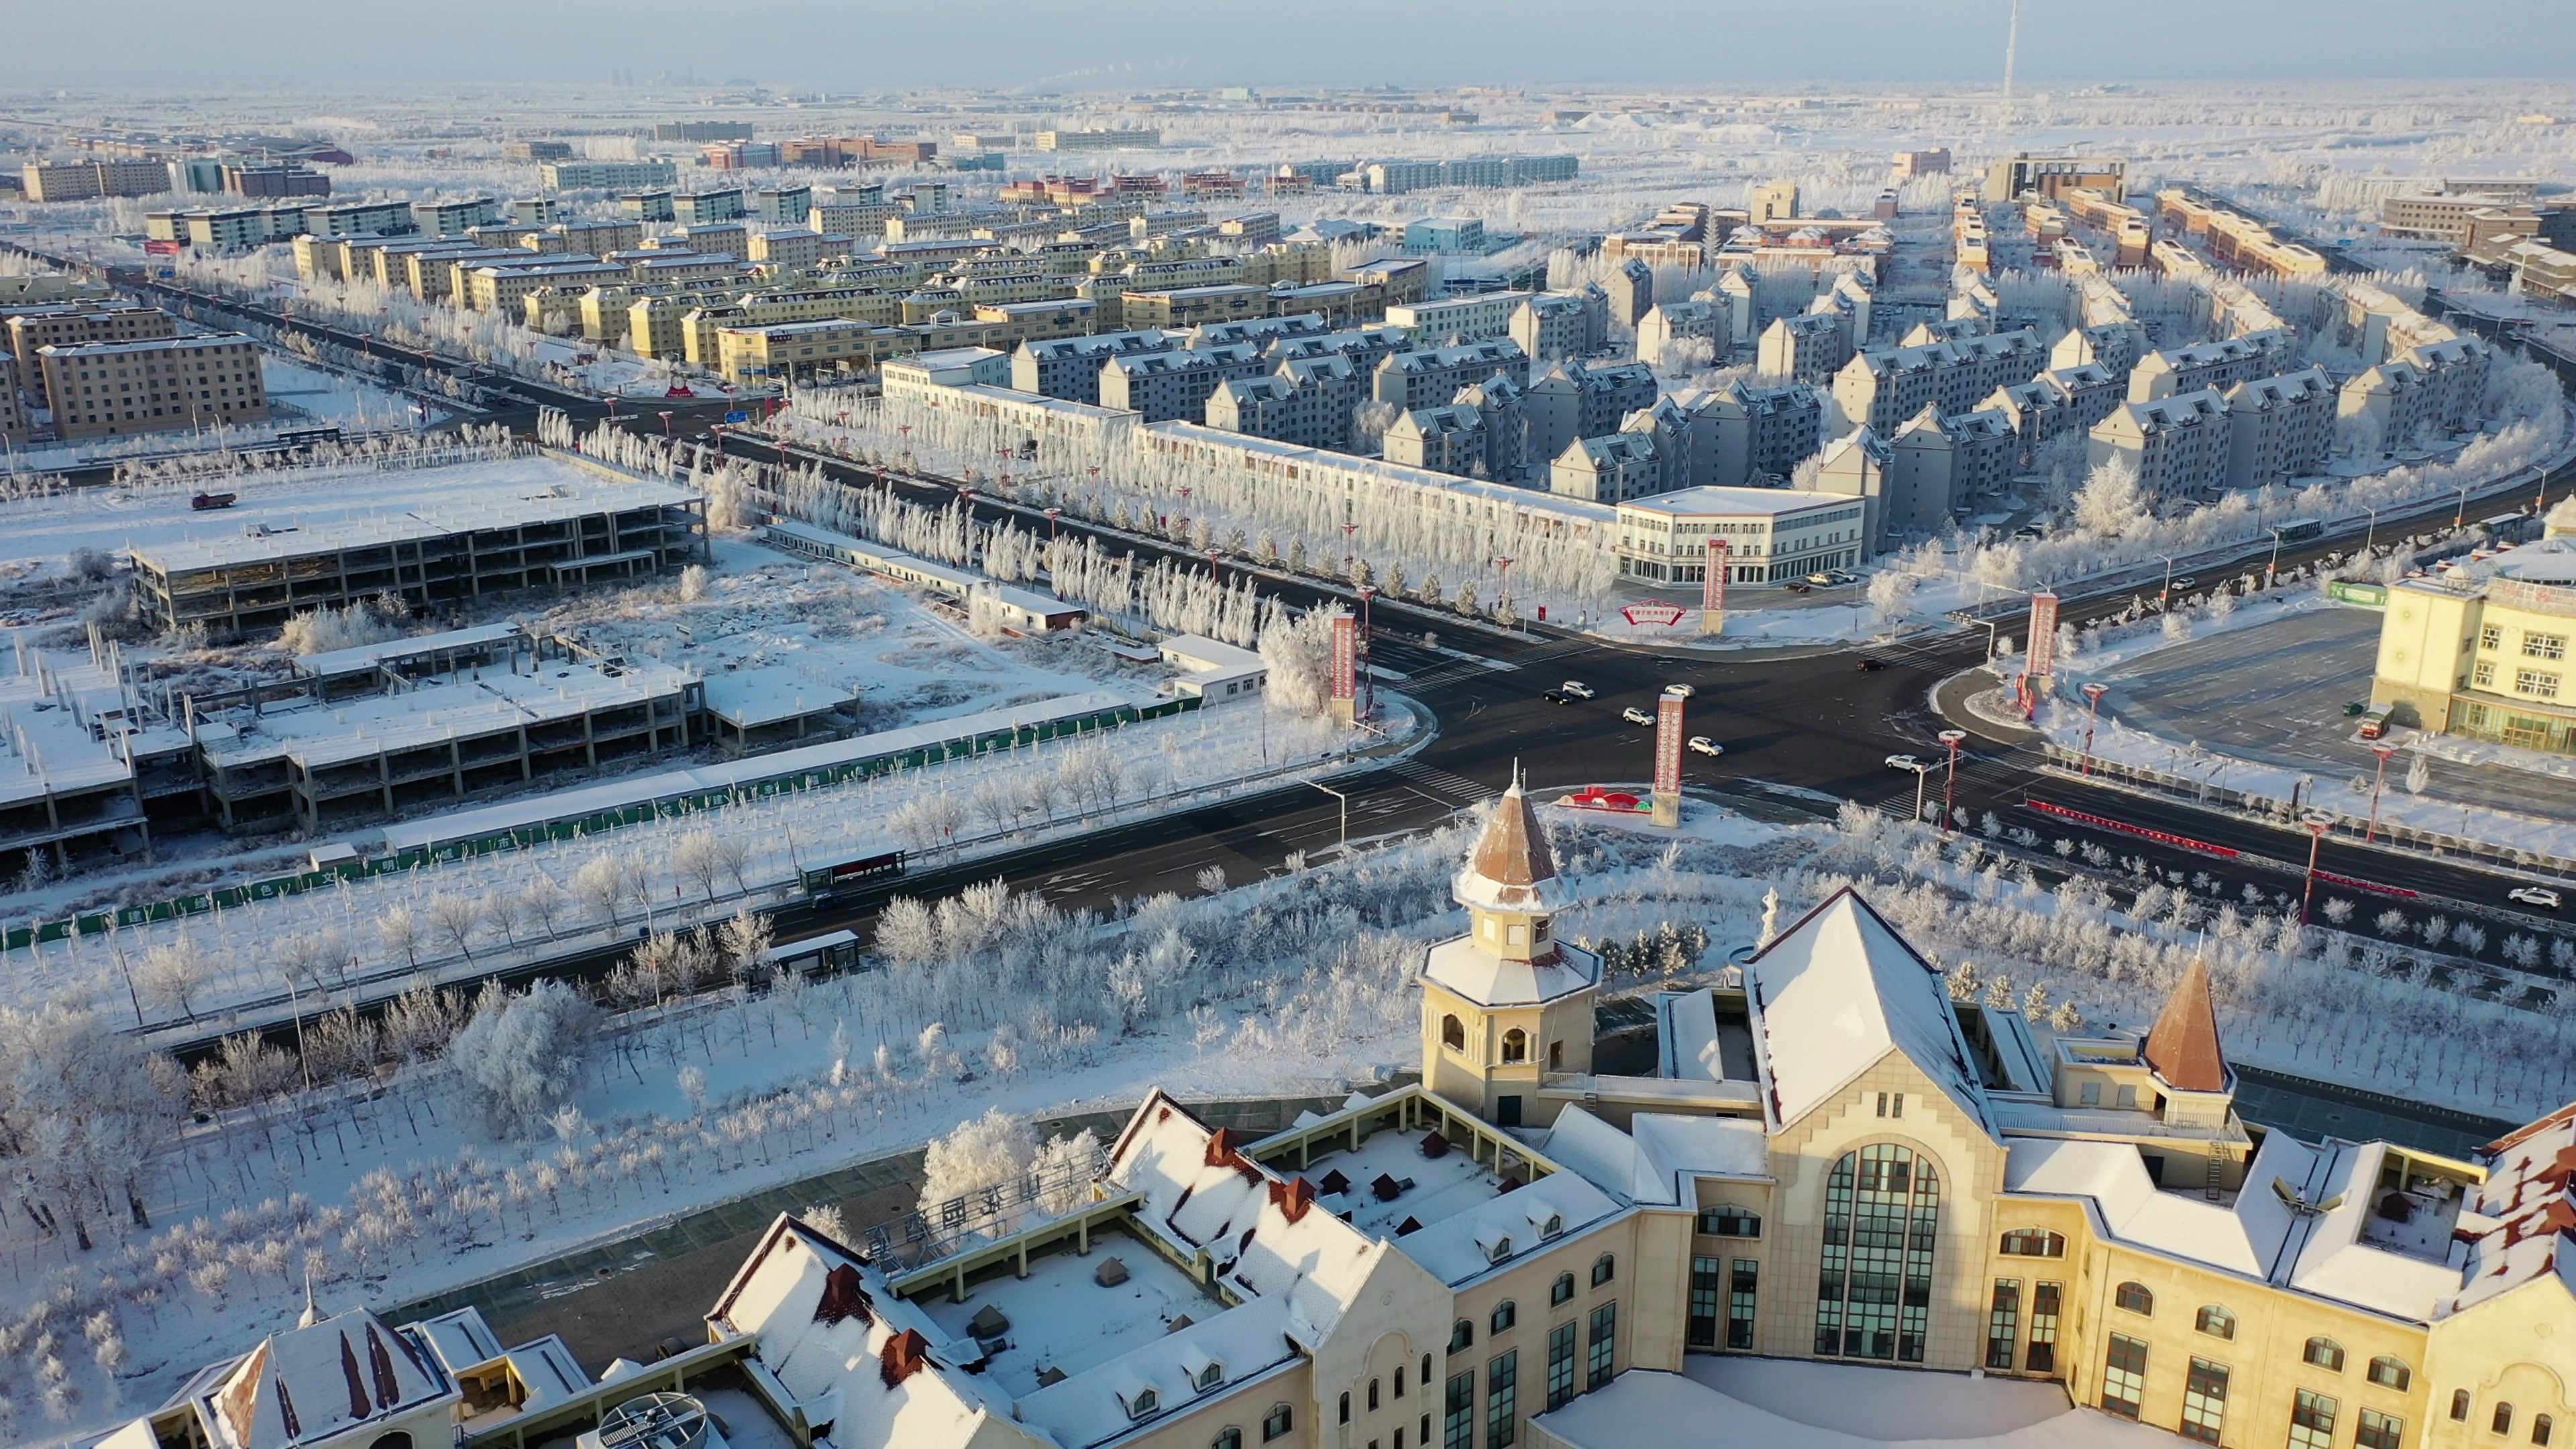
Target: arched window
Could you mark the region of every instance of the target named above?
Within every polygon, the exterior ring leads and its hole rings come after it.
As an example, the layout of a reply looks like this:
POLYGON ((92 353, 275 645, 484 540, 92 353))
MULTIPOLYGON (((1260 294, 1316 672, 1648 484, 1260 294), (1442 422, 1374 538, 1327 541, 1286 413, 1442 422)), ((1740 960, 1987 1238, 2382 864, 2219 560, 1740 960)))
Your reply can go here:
POLYGON ((2232 1340, 2236 1332, 2236 1320, 2232 1312, 2221 1305, 2205 1305, 2197 1311, 2195 1326, 2198 1332, 2218 1338, 2232 1340))
POLYGON ((1881 1142, 1842 1156, 1829 1173, 1815 1338, 1817 1355, 1924 1362, 1939 1216, 1939 1177, 1935 1165, 1903 1146, 1881 1142))
POLYGON ((1421 1356, 1419 1382, 1427 1388, 1433 1382, 1434 1371, 1433 1358, 1431 1354, 1426 1353, 1421 1356))
POLYGON ((1210 1441, 1210 1449, 1242 1449, 1243 1439, 1239 1428, 1229 1426, 1224 1429, 1210 1441))
POLYGON ((1352 1406, 1351 1395, 1347 1390, 1339 1395, 1339 1408, 1338 1419, 1340 1423, 1347 1424, 1351 1422, 1352 1416, 1352 1406))
POLYGON ((1294 1427, 1293 1407, 1288 1403, 1283 1402, 1273 1406, 1262 1422, 1262 1436, 1265 1443, 1288 1434, 1294 1427))
POLYGON ((1560 1305, 1571 1300, 1575 1293, 1575 1280, 1571 1273, 1560 1274, 1552 1286, 1550 1298, 1551 1305, 1560 1305))
POLYGON ((1454 1323, 1452 1337, 1449 1343, 1449 1351, 1453 1353, 1460 1352, 1472 1346, 1474 1339, 1474 1328, 1471 1320, 1462 1318, 1454 1323))
POLYGON ((2065 1238, 2058 1233, 2036 1229, 2019 1229, 2002 1235, 2000 1250, 2002 1255, 2053 1258, 2063 1258, 2065 1251, 2065 1238))
POLYGON ((406 1431, 391 1431, 379 1436, 371 1442, 370 1449, 413 1449, 414 1441, 412 1435, 406 1431))
POLYGON ((1615 1276, 1615 1255, 1605 1253, 1596 1259, 1591 1271, 1591 1286, 1598 1287, 1611 1283, 1615 1276))
POLYGON ((1395 1371, 1393 1397, 1402 1398, 1406 1396, 1406 1368, 1400 1364, 1395 1371))
POLYGON ((1493 1309, 1489 1322, 1489 1332, 1500 1334, 1511 1330, 1516 1324, 1516 1304, 1511 1300, 1503 1300, 1493 1309))
POLYGON ((2154 1310, 2152 1292, 2143 1285, 2133 1281, 2121 1283, 2115 1290, 2115 1306, 2123 1310, 2151 1317, 2154 1310))
POLYGON ((1369 1382, 1367 1390, 1367 1409, 1371 1412, 1377 1411, 1380 1406, 1380 1399, 1381 1381, 1373 1377, 1369 1382))
POLYGON ((2403 1392, 2411 1385, 2411 1371, 2401 1359, 2385 1355, 2372 1358, 2368 1368, 2368 1379, 2372 1384, 2403 1392))
POLYGON ((2454 1391, 2451 1403, 2450 1417, 2455 1421, 2464 1422, 2469 1418, 2472 1405, 2470 1392, 2464 1389, 2454 1391))
POLYGON ((1202 1392, 1215 1388, 1224 1382, 1224 1371, 1222 1363, 1211 1361, 1203 1365, 1193 1381, 1194 1387, 1202 1392))
POLYGON ((2552 1442, 2554 1427, 2553 1416, 2546 1414, 2535 1415, 2531 1437, 2531 1443, 2537 1446, 2548 1446, 2552 1442))
POLYGON ((2510 1432, 2513 1420, 2513 1406, 2508 1402, 2498 1402, 2491 1417, 2491 1432, 2501 1435, 2510 1432))
POLYGON ((1525 1062, 1528 1055, 1528 1037, 1522 1029, 1514 1028, 1505 1033, 1502 1042, 1502 1061, 1509 1063, 1525 1062))
POLYGON ((2345 1351, 2339 1343, 2327 1337, 2312 1337, 2306 1341, 2303 1358, 2307 1364, 2340 1373, 2345 1368, 2345 1351))
POLYGON ((1465 1048, 1465 1035, 1463 1025, 1455 1014, 1445 1014, 1442 1020, 1441 1029, 1441 1037, 1443 1045, 1450 1050, 1463 1052, 1465 1048))
POLYGON ((1716 1208, 1704 1210, 1699 1214, 1698 1231, 1706 1235, 1751 1238, 1762 1236, 1761 1216, 1739 1206, 1722 1205, 1716 1208))

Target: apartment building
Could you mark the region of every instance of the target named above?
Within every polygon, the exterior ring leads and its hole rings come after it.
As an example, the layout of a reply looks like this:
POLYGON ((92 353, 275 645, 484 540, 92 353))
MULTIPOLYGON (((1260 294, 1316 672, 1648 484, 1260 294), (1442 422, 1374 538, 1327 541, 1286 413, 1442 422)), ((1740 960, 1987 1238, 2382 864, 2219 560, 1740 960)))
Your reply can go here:
POLYGON ((1878 544, 1882 548, 1898 547, 1906 540, 1934 537, 1954 521, 1954 514, 1979 500, 1998 498, 2005 494, 2020 445, 2009 417, 1987 409, 1947 416, 1929 405, 1890 439, 1878 544))
POLYGON ((2036 332, 2026 328, 2007 333, 1971 336, 1908 347, 1876 347, 1862 350, 1832 376, 1832 395, 1843 420, 1887 436, 1929 404, 1938 404, 1946 414, 1971 412, 1997 389, 2029 381, 2048 364, 2036 332))
POLYGON ((1168 351, 1183 344, 1177 336, 1158 329, 1143 329, 1025 342, 1013 352, 1010 386, 1017 391, 1096 406, 1100 403, 1100 381, 1103 363, 1113 356, 1168 351))
POLYGON ((1664 487, 1665 463, 1657 454, 1654 438, 1646 434, 1622 431, 1602 436, 1577 438, 1552 460, 1549 476, 1549 491, 1560 496, 1610 505, 1671 490, 1664 487))
POLYGON ((222 189, 228 193, 250 198, 280 198, 326 196, 331 194, 331 182, 328 176, 303 166, 290 164, 227 164, 222 167, 222 189))
POLYGON ((664 158, 631 161, 595 160, 548 162, 541 169, 542 184, 549 190, 634 191, 674 186, 678 179, 677 163, 664 158))
POLYGON ((1164 291, 1120 290, 1116 293, 1117 325, 1124 329, 1184 329, 1209 323, 1273 315, 1272 294, 1267 287, 1243 284, 1180 287, 1164 291))
POLYGON ((1631 413, 1653 407, 1661 391, 1650 368, 1638 363, 1607 363, 1588 365, 1578 362, 1557 364, 1529 382, 1523 400, 1529 456, 1533 464, 1545 459, 1551 467, 1579 439, 1603 437, 1616 431, 1631 413))
POLYGON ((1669 349, 1680 343, 1706 343, 1710 362, 1723 361, 1731 347, 1726 310, 1712 300, 1695 300, 1660 303, 1649 309, 1637 324, 1637 352, 1639 359, 1662 365, 1669 349))
POLYGON ((1464 403, 1404 411, 1388 428, 1382 438, 1382 453, 1389 462, 1460 476, 1473 476, 1487 466, 1488 451, 1481 409, 1464 403))
POLYGON ((737 187, 693 192, 676 192, 672 198, 674 219, 688 226, 739 220, 747 214, 743 191, 737 187))
POLYGON ((2131 321, 2071 328, 2049 349, 2049 366, 2057 368, 2096 364, 2117 380, 2124 390, 2146 350, 2144 330, 2131 321))
POLYGON ((2216 265, 2297 280, 2321 279, 2329 270, 2324 256, 2301 244, 2280 241, 2265 225, 2230 210, 2200 203, 2178 188, 2159 191, 2156 195, 2159 221, 2167 227, 2203 241, 2216 265))
POLYGON ((2095 363, 2053 368, 2024 383, 2000 387, 1982 403, 1982 410, 2002 415, 2015 435, 2020 462, 2029 462, 2041 446, 2061 436, 2087 434, 2121 405, 2126 391, 2109 370, 2095 363))
POLYGON ((536 262, 507 265, 482 264, 460 272, 457 302, 470 309, 515 318, 523 314, 525 298, 539 288, 576 289, 630 279, 630 269, 610 262, 540 259, 536 262))
POLYGON ((494 224, 501 219, 503 208, 496 198, 485 196, 450 200, 416 202, 411 206, 415 227, 420 234, 432 237, 462 237, 474 228, 494 224))
POLYGON ((2124 404, 2089 432, 2088 469, 2123 461, 2135 468, 2141 487, 2150 498, 2210 500, 2216 498, 2226 485, 2233 447, 2231 421, 2226 400, 2217 391, 2206 389, 2124 404))
POLYGON ((1100 406, 1134 413, 1147 422, 1204 420, 1209 398, 1223 382, 1260 377, 1272 369, 1261 348, 1251 344, 1228 344, 1209 347, 1148 353, 1113 354, 1102 362, 1100 377, 1100 406))
POLYGON ((2139 361, 2128 377, 2129 401, 2146 401, 2183 392, 2225 388, 2248 378, 2274 375, 2285 370, 2296 354, 2296 335, 2286 331, 2268 331, 2150 353, 2139 361))
POLYGON ((1632 257, 1624 259, 1612 268, 1603 281, 1609 319, 1615 325, 1633 332, 1655 303, 1655 279, 1652 270, 1641 260, 1632 257))
POLYGON ((2296 372, 2238 382, 2223 390, 2229 415, 2230 443, 2227 486, 2233 490, 2288 484, 2323 473, 2330 452, 2339 401, 2337 389, 2322 368, 2311 367, 2296 372))
POLYGON ((58 437, 70 440, 266 421, 271 415, 256 341, 237 333, 46 346, 34 353, 58 437))
POLYGON ((1365 399, 1363 371, 1342 355, 1327 353, 1320 356, 1289 358, 1268 375, 1223 381, 1210 396, 1204 408, 1206 426, 1319 449, 1350 451, 1354 438, 1356 410, 1365 399))
POLYGON ((1692 457, 1690 477, 1694 485, 1727 488, 1783 486, 1800 462, 1816 453, 1823 438, 1825 402, 1818 389, 1798 384, 1762 388, 1739 380, 1713 392, 1684 394, 1680 400, 1691 423, 1692 457))
POLYGON ((22 399, 22 389, 26 387, 26 379, 13 352, 0 351, 0 442, 15 444, 26 442, 31 430, 31 422, 22 399))
MULTIPOLYGON (((1483 447, 1484 477, 1497 482, 1515 483, 1527 480, 1532 472, 1527 439, 1526 387, 1500 372, 1456 392, 1453 406, 1472 409, 1478 417, 1483 447)), ((1458 471, 1444 466, 1437 471, 1458 471)), ((1389 453, 1390 460, 1404 461, 1389 453)))
POLYGON ((2126 162, 2117 158, 2064 155, 2040 155, 2024 152, 1988 163, 1980 198, 1989 203, 2011 202, 2027 194, 2037 194, 2043 201, 2054 202, 2066 191, 2081 188, 2101 193, 2114 203, 2125 200, 2126 162))
POLYGON ((1548 361, 1589 356, 1607 344, 1609 305, 1606 293, 1597 288, 1576 292, 1546 292, 1524 297, 1514 311, 1506 333, 1532 361, 1548 361))
POLYGON ((1946 175, 1951 173, 1952 155, 1946 147, 1922 150, 1902 151, 1894 153, 1891 170, 1900 181, 1934 175, 1946 175))
POLYGON ((2345 381, 2338 395, 2338 417, 2355 421, 2359 450, 2370 454, 2387 453, 2411 446, 2433 429, 2432 401, 2436 395, 2426 373, 2409 361, 2393 360, 2373 367, 2345 381))
POLYGON ((0 347, 21 360, 19 385, 35 393, 40 405, 49 409, 58 406, 46 384, 39 354, 47 347, 73 347, 105 342, 131 342, 170 339, 178 335, 178 318, 159 309, 132 304, 52 303, 44 304, 0 304, 0 347))
POLYGON ((1154 149, 1161 145, 1161 133, 1154 129, 1071 129, 1050 129, 1037 132, 1034 138, 1035 149, 1043 152, 1108 151, 1130 149, 1154 149))
POLYGON ((1444 347, 1421 348, 1388 356, 1379 362, 1371 380, 1372 399, 1406 411, 1452 402, 1460 390, 1499 373, 1519 384, 1526 381, 1528 357, 1519 344, 1506 338, 1444 347))
POLYGON ((303 209, 305 233, 327 238, 361 235, 402 235, 412 233, 413 227, 409 204, 398 201, 353 201, 324 206, 308 206, 303 209))
POLYGON ((63 163, 25 162, 21 172, 23 192, 30 202, 61 202, 113 197, 146 197, 175 189, 168 164, 158 161, 128 160, 94 160, 63 163))
POLYGON ((2381 198, 2379 229, 2384 233, 2441 240, 2463 251, 2483 238, 2533 236, 2541 231, 2541 213, 2528 202, 2515 202, 2478 194, 2450 195, 2399 194, 2381 198))
POLYGON ((659 237, 647 238, 639 251, 674 250, 707 255, 720 255, 735 261, 750 261, 752 231, 740 220, 708 220, 686 223, 659 237))
POLYGON ((1769 383, 1790 382, 1816 384, 1830 380, 1853 357, 1851 321, 1837 312, 1811 312, 1777 318, 1762 332, 1757 344, 1757 372, 1769 383))

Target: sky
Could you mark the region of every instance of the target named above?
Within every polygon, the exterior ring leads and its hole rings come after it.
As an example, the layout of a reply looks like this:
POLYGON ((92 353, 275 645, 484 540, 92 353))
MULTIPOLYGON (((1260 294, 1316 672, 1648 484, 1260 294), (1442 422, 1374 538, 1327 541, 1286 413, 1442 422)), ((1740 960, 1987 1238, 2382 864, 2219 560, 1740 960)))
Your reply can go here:
MULTIPOLYGON (((1230 7, 1208 0, 1122 0, 1114 5, 978 0, 963 5, 805 0, 736 5, 687 0, 448 0, 427 9, 375 0, 124 0, 109 13, 62 5, 21 6, 0 49, 0 87, 35 88, 227 83, 337 90, 346 83, 601 81, 612 68, 838 92, 955 85, 1054 86, 1075 90, 1211 85, 1653 84, 1700 87, 1760 80, 1972 82, 1999 78, 2010 0, 1829 0, 1813 7, 1749 0, 1617 5, 1560 0, 1484 0, 1471 8, 1406 0, 1309 0, 1283 7, 1230 7)), ((2018 73, 2024 85, 2162 79, 2576 77, 2576 29, 2569 0, 2336 0, 2329 5, 2252 6, 2241 0, 2159 0, 2129 7, 2074 0, 2025 0, 2018 73)))

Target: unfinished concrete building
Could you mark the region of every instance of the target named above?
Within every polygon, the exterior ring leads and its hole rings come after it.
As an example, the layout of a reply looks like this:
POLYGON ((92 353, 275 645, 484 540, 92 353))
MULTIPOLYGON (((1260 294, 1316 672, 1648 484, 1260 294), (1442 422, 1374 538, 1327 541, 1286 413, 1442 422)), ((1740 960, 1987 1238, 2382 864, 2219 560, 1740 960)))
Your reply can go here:
POLYGON ((573 587, 661 571, 707 558, 703 494, 657 482, 576 477, 527 496, 490 493, 307 525, 275 526, 265 521, 133 551, 136 597, 145 623, 162 629, 201 624, 211 636, 230 637, 278 628, 296 613, 390 593, 417 607, 441 606, 534 588, 573 587))

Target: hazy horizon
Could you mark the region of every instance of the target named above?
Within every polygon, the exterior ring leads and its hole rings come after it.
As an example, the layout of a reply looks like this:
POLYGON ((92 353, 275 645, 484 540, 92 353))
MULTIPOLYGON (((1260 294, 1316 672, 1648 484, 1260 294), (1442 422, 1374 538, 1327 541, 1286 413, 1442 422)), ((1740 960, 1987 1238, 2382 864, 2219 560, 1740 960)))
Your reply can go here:
MULTIPOLYGON (((727 11, 675 0, 582 0, 538 8, 473 0, 403 17, 399 42, 354 8, 311 0, 258 0, 218 8, 139 0, 119 8, 112 43, 102 44, 94 14, 44 7, 17 19, 0 82, 13 89, 185 84, 291 86, 296 84, 602 82, 613 68, 705 85, 743 77, 774 88, 868 91, 960 86, 1138 89, 1179 86, 1724 85, 1749 83, 1998 83, 2010 0, 1972 0, 1934 15, 1912 0, 1842 0, 1819 18, 1728 0, 1696 12, 1580 10, 1526 0, 1494 0, 1471 27, 1456 14, 1317 0, 1292 24, 1260 24, 1171 0, 1126 5, 1111 28, 1094 11, 1014 2, 961 12, 795 0, 759 10, 727 11)), ((2025 0, 2017 69, 2022 90, 2070 84, 2228 80, 2553 80, 2576 75, 2576 31, 2565 0, 2471 0, 2427 26, 2421 7, 2392 0, 2346 0, 2329 24, 2315 11, 2245 9, 2226 0, 2177 0, 2129 13, 2025 0)))

